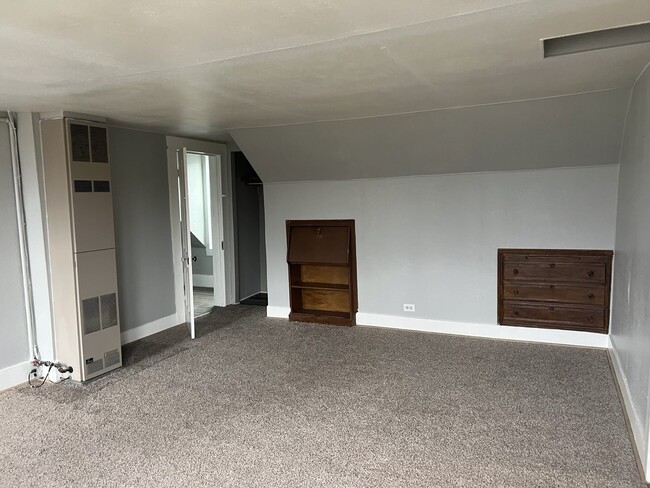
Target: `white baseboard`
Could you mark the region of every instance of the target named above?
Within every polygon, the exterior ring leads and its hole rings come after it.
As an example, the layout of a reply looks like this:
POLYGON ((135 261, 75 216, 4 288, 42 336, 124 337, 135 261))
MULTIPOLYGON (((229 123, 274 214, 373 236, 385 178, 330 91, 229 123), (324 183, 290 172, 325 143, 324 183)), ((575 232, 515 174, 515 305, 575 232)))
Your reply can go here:
POLYGON ((267 317, 280 318, 288 318, 290 311, 290 307, 285 307, 267 306, 267 317))
POLYGON ((121 343, 126 344, 144 338, 148 336, 162 331, 180 324, 175 313, 149 323, 129 329, 125 330, 121 332, 121 343))
MULTIPOLYGON (((578 346, 601 348, 610 348, 609 335, 586 332, 496 325, 492 324, 476 324, 407 317, 365 313, 357 313, 356 320, 358 325, 381 327, 428 332, 496 339, 578 346)), ((289 318, 290 307, 267 306, 267 317, 284 318, 289 318)))
POLYGON ((199 287, 214 288, 214 279, 213 275, 209 275, 193 274, 193 285, 199 287))
POLYGON ((636 449, 640 459, 646 480, 650 482, 650 455, 648 443, 649 442, 643 430, 643 425, 633 404, 627 378, 624 373, 619 355, 613 346, 609 352, 615 375, 620 389, 623 402, 631 428, 636 449))
POLYGON ((32 366, 30 361, 26 361, 0 370, 0 391, 14 387, 27 382, 27 378, 32 366))
POLYGON ((600 348, 610 348, 609 335, 586 332, 537 328, 483 324, 466 323, 445 321, 397 316, 363 313, 357 313, 356 321, 358 325, 362 325, 458 335, 485 338, 566 345, 600 348))

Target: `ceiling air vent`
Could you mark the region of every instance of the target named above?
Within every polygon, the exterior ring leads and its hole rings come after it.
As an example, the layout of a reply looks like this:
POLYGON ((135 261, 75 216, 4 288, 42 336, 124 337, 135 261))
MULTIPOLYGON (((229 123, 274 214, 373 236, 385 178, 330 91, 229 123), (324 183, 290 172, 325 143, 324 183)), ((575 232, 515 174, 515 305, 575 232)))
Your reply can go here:
POLYGON ((547 39, 543 39, 544 57, 550 57, 610 48, 645 43, 650 42, 650 23, 638 24, 595 31, 547 39))

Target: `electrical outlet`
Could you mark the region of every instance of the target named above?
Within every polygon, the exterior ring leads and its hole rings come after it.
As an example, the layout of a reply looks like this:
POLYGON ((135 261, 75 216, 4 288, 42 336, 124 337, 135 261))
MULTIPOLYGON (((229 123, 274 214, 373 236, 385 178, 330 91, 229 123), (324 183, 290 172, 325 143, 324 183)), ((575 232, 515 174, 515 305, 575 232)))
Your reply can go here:
POLYGON ((413 304, 403 304, 403 308, 404 312, 415 312, 415 305, 413 304))

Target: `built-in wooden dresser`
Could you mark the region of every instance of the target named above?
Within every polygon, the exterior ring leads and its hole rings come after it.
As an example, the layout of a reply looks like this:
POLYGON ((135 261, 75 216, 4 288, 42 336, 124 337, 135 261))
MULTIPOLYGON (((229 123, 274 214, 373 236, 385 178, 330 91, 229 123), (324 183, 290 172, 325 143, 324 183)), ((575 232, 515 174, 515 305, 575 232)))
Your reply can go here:
POLYGON ((289 319, 293 321, 312 322, 352 326, 356 324, 357 296, 355 229, 354 220, 294 220, 286 222, 287 230, 287 259, 289 270, 290 299, 291 309, 289 319))
POLYGON ((607 333, 609 325, 611 269, 613 252, 609 250, 582 250, 498 249, 498 324, 575 330, 607 333))

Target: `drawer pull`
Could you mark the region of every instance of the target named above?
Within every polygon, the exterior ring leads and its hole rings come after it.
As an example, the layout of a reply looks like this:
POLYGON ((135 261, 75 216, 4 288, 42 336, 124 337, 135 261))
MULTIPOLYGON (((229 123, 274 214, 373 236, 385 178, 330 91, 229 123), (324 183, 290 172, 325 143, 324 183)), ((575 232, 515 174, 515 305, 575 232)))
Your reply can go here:
POLYGON ((519 311, 515 311, 512 313, 516 316, 519 316, 520 312, 519 311))
POLYGON ((513 273, 514 275, 518 275, 519 274, 519 270, 515 268, 514 270, 513 268, 513 273))
POLYGON ((555 285, 550 285, 550 289, 555 289, 555 285))
POLYGON ((520 293, 518 289, 514 289, 516 290, 513 290, 513 294, 515 295, 519 295, 519 293, 520 293))
POLYGON ((555 263, 551 263, 550 266, 551 268, 555 268, 555 263))
POLYGON ((549 307, 550 312, 551 311, 554 311, 556 309, 553 307, 549 307))
POLYGON ((589 299, 594 299, 595 297, 596 296, 592 293, 589 293, 588 296, 589 299))
POLYGON ((592 315, 588 315, 590 316, 587 316, 587 320, 590 322, 591 322, 595 319, 594 318, 592 315))
POLYGON ((590 278, 594 276, 595 275, 594 271, 590 271, 587 273, 590 278))

